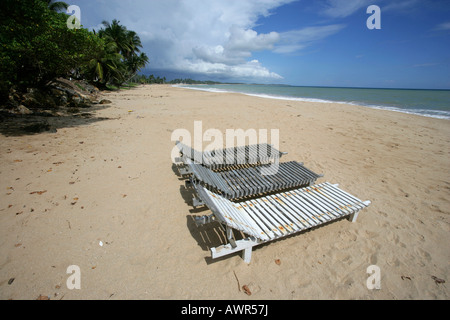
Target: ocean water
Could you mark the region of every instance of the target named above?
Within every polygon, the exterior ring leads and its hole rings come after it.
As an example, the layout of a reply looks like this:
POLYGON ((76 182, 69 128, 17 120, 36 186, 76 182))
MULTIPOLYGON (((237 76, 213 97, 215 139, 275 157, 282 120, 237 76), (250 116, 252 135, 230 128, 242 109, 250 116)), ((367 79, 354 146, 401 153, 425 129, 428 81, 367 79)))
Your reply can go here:
POLYGON ((185 85, 181 84, 176 86, 185 88, 215 92, 232 92, 261 97, 275 99, 305 101, 324 103, 337 103, 350 104, 374 108, 419 115, 429 117, 444 119, 450 119, 450 90, 432 90, 398 89, 346 88, 322 87, 305 87, 282 85, 229 84, 207 85, 185 85))

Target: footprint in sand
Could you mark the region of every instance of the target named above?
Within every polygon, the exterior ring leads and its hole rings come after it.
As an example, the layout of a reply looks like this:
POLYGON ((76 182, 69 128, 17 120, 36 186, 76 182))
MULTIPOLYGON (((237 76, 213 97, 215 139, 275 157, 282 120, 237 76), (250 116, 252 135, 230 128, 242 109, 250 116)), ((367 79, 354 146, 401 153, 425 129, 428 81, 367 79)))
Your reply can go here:
POLYGON ((424 265, 425 267, 426 263, 431 261, 431 255, 426 251, 419 247, 414 247, 413 252, 414 250, 415 255, 418 259, 419 260, 418 264, 423 267, 424 265))

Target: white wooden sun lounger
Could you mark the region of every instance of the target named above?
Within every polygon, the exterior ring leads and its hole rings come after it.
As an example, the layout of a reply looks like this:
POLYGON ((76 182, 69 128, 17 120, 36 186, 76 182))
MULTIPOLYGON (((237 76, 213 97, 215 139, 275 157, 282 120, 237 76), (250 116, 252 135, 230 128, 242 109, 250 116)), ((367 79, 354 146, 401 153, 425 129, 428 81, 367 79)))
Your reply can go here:
POLYGON ((190 159, 200 164, 213 170, 225 169, 231 166, 247 164, 257 165, 270 163, 274 161, 278 161, 287 152, 281 152, 271 145, 266 143, 254 145, 240 146, 232 148, 218 149, 201 152, 190 147, 176 140, 176 145, 180 151, 181 155, 181 159, 184 163, 186 159, 190 159))
MULTIPOLYGON (((313 185, 319 177, 324 176, 317 174, 303 166, 303 164, 294 161, 279 163, 275 172, 269 175, 265 175, 263 170, 271 165, 264 165, 253 167, 249 167, 225 171, 215 172, 208 168, 196 163, 189 159, 185 159, 188 171, 185 173, 192 173, 190 182, 196 191, 198 185, 202 185, 228 199, 233 200, 240 199, 246 197, 267 194, 267 193, 313 185)), ((194 207, 205 204, 195 196, 193 202, 194 207)))
POLYGON ((229 244, 215 248, 211 248, 211 254, 213 259, 237 252, 243 251, 243 258, 246 263, 250 263, 252 248, 257 245, 282 238, 347 216, 352 222, 356 221, 359 211, 370 205, 370 201, 362 201, 334 185, 327 182, 319 185, 297 189, 246 201, 235 203, 201 186, 197 186, 199 195, 212 212, 212 216, 205 216, 196 219, 199 225, 213 221, 217 221, 226 227, 229 244), (240 231, 249 237, 242 240, 235 241, 232 235, 232 228, 240 231))

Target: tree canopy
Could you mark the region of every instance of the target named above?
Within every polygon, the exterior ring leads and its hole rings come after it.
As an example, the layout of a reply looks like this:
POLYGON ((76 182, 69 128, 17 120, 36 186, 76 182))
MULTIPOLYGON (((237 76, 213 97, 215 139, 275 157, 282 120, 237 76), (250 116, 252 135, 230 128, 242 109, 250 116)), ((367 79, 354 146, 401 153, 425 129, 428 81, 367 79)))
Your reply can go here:
POLYGON ((45 86, 49 81, 58 77, 69 77, 87 80, 100 86, 105 86, 109 83, 120 85, 131 78, 149 62, 147 55, 141 51, 142 43, 136 32, 129 30, 118 21, 114 19, 111 23, 104 21, 104 27, 98 32, 90 31, 82 27, 78 29, 68 29, 67 24, 68 15, 64 13, 68 6, 65 2, 49 0, 1 0, 0 5, 0 66, 0 98, 4 98, 11 87, 15 87, 20 90, 25 90, 29 87, 45 86))

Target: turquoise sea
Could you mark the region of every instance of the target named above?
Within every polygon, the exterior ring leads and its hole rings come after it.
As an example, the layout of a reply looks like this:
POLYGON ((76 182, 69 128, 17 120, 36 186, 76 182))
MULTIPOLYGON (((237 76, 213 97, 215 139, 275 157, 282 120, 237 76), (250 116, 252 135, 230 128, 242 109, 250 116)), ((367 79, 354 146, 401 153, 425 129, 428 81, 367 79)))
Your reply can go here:
POLYGON ((181 84, 176 86, 192 89, 216 92, 232 92, 267 98, 287 100, 307 101, 325 103, 341 103, 357 105, 419 115, 429 117, 445 119, 450 119, 450 90, 429 90, 407 89, 392 89, 358 88, 316 87, 291 86, 287 85, 271 85, 237 84, 197 85, 185 85, 181 84))

